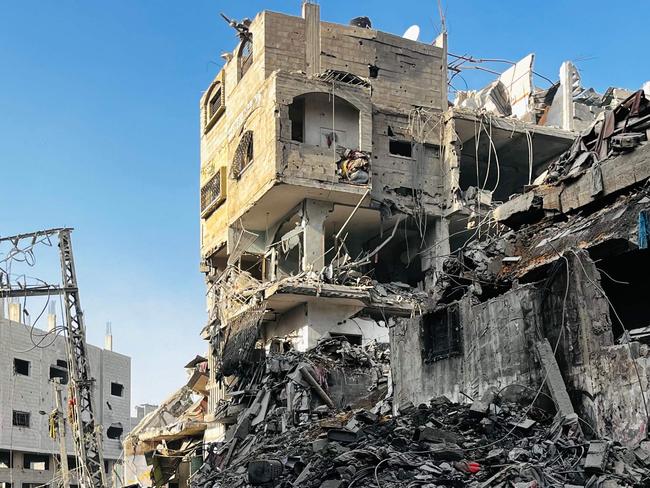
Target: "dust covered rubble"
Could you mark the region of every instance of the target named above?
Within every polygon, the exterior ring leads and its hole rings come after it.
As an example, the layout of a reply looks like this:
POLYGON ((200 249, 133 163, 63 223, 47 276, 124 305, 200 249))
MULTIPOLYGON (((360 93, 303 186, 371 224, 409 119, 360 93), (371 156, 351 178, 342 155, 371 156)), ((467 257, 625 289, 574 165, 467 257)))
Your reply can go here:
POLYGON ((552 403, 543 401, 545 392, 536 393, 514 385, 497 390, 493 389, 471 403, 456 404, 441 396, 418 406, 406 402, 396 410, 392 404, 389 370, 389 350, 376 344, 364 349, 337 338, 325 340, 306 353, 290 352, 272 354, 244 379, 238 378, 231 386, 229 400, 220 406, 221 418, 232 418, 225 441, 211 444, 202 467, 191 479, 191 488, 282 487, 330 488, 375 487, 514 487, 518 488, 650 486, 650 443, 644 442, 633 450, 605 439, 589 439, 589 426, 565 421, 554 413, 552 403), (336 369, 338 378, 370 371, 372 380, 365 397, 342 405, 347 399, 336 396, 331 374, 336 369))

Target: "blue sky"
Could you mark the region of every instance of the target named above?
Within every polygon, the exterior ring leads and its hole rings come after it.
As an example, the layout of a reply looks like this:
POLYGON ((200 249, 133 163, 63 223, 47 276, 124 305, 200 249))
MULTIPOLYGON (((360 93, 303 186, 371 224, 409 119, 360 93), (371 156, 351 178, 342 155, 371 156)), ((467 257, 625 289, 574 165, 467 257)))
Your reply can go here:
MULTIPOLYGON (((199 272, 198 222, 198 100, 221 65, 220 52, 234 48, 234 33, 217 14, 221 11, 235 18, 252 17, 262 8, 299 15, 300 1, 248 1, 244 2, 136 0, 90 1, 0 1, 0 164, 3 170, 0 198, 0 235, 64 225, 76 227, 73 239, 90 342, 102 344, 105 321, 113 323, 115 350, 133 357, 133 403, 158 402, 184 382, 183 364, 206 347, 197 335, 206 320, 203 280, 199 272)), ((637 88, 650 77, 647 67, 647 2, 638 1, 609 2, 601 1, 489 1, 450 0, 444 1, 451 53, 517 60, 530 52, 536 52, 536 70, 554 80, 563 59, 574 60, 582 72, 584 84, 602 91, 610 85, 637 88)), ((421 24, 423 41, 430 42, 440 28, 436 2, 379 0, 375 1, 321 1, 322 19, 343 23, 357 15, 368 15, 376 28, 401 35, 410 24, 421 24)), ((476 72, 466 74, 467 83, 479 86, 490 77, 476 72)))

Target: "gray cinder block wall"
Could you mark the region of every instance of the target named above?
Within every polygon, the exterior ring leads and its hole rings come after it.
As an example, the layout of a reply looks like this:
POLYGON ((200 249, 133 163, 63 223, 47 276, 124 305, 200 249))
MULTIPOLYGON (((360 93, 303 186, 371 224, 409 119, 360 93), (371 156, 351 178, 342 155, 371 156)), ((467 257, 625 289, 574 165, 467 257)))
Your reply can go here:
MULTIPOLYGON (((30 482, 40 484, 50 481, 55 474, 53 454, 58 454, 58 444, 49 437, 48 415, 56 407, 53 386, 50 380, 50 366, 57 366, 57 361, 66 361, 65 340, 61 335, 52 340, 52 335, 42 337, 46 332, 8 319, 0 318, 0 483, 12 483, 12 488, 21 488, 30 482), (23 461, 25 454, 46 454, 49 466, 47 470, 25 469, 23 461), (29 427, 13 426, 13 411, 29 413, 29 427), (16 373, 14 365, 15 358, 28 362, 27 375, 16 373), (8 460, 9 452, 13 452, 13 469, 3 467, 8 460), (42 340, 43 347, 35 347, 42 340)), ((102 425, 105 468, 110 474, 121 451, 121 439, 109 439, 106 435, 107 428, 113 423, 121 423, 124 429, 123 438, 130 428, 131 358, 122 354, 88 344, 88 351, 92 377, 96 380, 96 398, 97 420, 102 425), (121 385, 121 396, 116 395, 120 389, 117 385, 121 385)), ((68 427, 67 447, 68 455, 74 457, 74 448, 68 427)), ((67 387, 64 387, 64 401, 67 406, 67 387)))

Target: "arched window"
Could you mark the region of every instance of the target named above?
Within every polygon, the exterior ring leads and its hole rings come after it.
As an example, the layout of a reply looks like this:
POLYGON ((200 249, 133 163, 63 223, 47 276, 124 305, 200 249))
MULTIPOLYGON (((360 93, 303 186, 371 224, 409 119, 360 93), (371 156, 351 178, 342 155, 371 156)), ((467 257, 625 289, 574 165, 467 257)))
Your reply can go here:
POLYGON ((222 75, 219 80, 213 82, 205 98, 204 113, 204 130, 207 132, 221 116, 225 109, 225 96, 222 75))
POLYGON ((243 133, 235 153, 231 170, 231 176, 238 179, 243 172, 253 161, 254 156, 253 135, 253 131, 248 130, 243 133))
POLYGON ((253 57, 253 45, 252 34, 248 34, 241 42, 238 55, 239 71, 239 80, 243 77, 249 68, 252 63, 253 57))
POLYGON ((360 115, 359 109, 344 99, 337 96, 332 101, 332 95, 324 92, 311 92, 296 96, 288 107, 291 124, 291 137, 293 141, 305 143, 309 145, 331 148, 333 144, 351 149, 358 149, 360 137, 359 129, 360 125, 359 121, 360 115))
POLYGON ((222 91, 221 84, 218 82, 211 92, 210 96, 208 100, 208 120, 215 116, 218 111, 222 105, 222 91))

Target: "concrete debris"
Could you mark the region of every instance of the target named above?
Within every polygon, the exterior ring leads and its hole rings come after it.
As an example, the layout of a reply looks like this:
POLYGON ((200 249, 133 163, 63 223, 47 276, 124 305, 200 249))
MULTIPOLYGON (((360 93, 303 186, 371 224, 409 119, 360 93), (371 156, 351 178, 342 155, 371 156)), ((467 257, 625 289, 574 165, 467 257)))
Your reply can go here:
POLYGON ((477 423, 470 407, 453 403, 443 398, 419 405, 395 417, 383 411, 386 399, 369 409, 332 410, 322 415, 311 414, 314 420, 287 424, 281 432, 274 427, 252 430, 231 454, 230 447, 236 440, 218 443, 211 448, 212 453, 191 481, 192 488, 229 488, 257 486, 276 487, 338 487, 459 486, 479 488, 514 486, 540 487, 549 486, 604 486, 608 483, 619 483, 615 486, 641 487, 650 482, 650 473, 644 457, 636 455, 637 451, 604 441, 586 441, 544 410, 507 402, 495 395, 490 395, 500 410, 488 416, 494 427, 489 431, 477 423), (511 425, 526 425, 515 433, 511 425), (347 427, 351 421, 358 427, 354 431, 347 427))
POLYGON ((631 150, 648 141, 646 132, 650 127, 650 104, 643 91, 639 90, 628 97, 612 110, 604 111, 603 117, 591 124, 589 128, 577 138, 571 148, 561 156, 548 167, 545 182, 549 183, 564 179, 574 178, 586 169, 619 153, 631 150))
MULTIPOLYGON (((124 477, 126 485, 137 484, 143 487, 160 486, 164 485, 175 475, 184 456, 192 456, 201 444, 203 435, 206 428, 205 415, 207 407, 207 398, 202 394, 197 395, 187 384, 170 396, 155 409, 144 417, 128 434, 123 442, 124 456, 124 477)), ((205 370, 206 360, 198 356, 188 364, 188 370, 205 370)))
POLYGON ((201 255, 208 291, 209 320, 201 335, 209 341, 206 367, 193 370, 187 388, 206 399, 204 468, 190 477, 195 488, 262 486, 275 487, 452 486, 533 488, 543 486, 643 486, 648 484, 648 379, 650 375, 650 331, 645 297, 650 241, 650 103, 645 92, 610 88, 603 95, 583 85, 578 69, 567 61, 545 89, 535 87, 534 54, 512 63, 482 90, 459 92, 451 107, 447 88, 459 72, 487 61, 448 53, 445 33, 431 45, 373 30, 367 18, 357 18, 351 26, 320 21, 320 6, 306 1, 300 18, 267 11, 258 15, 201 100, 201 255))
POLYGON ((504 85, 498 79, 481 90, 475 91, 458 91, 454 103, 456 107, 474 110, 482 109, 500 116, 509 116, 512 112, 508 94, 504 85))
MULTIPOLYGON (((569 60, 562 64, 559 71, 559 81, 544 89, 535 87, 533 83, 534 65, 534 55, 530 54, 510 67, 484 88, 479 90, 457 90, 454 107, 492 114, 501 117, 510 117, 526 122, 578 132, 585 130, 607 110, 612 110, 633 94, 630 90, 613 87, 608 88, 604 94, 599 94, 592 88, 583 87, 579 71, 569 60)), ((464 63, 481 63, 488 60, 476 59, 470 56, 453 56, 459 60, 449 68, 458 72, 462 71, 464 63)))
POLYGON ((366 348, 350 345, 345 338, 323 339, 313 348, 304 353, 292 350, 282 354, 270 354, 267 359, 248 371, 241 371, 238 376, 232 378, 226 391, 230 400, 221 402, 216 406, 215 419, 226 425, 232 425, 239 434, 233 437, 244 439, 251 433, 272 429, 281 433, 289 427, 326 414, 331 410, 343 408, 350 403, 371 403, 387 391, 388 359, 386 346, 370 345, 366 348))

